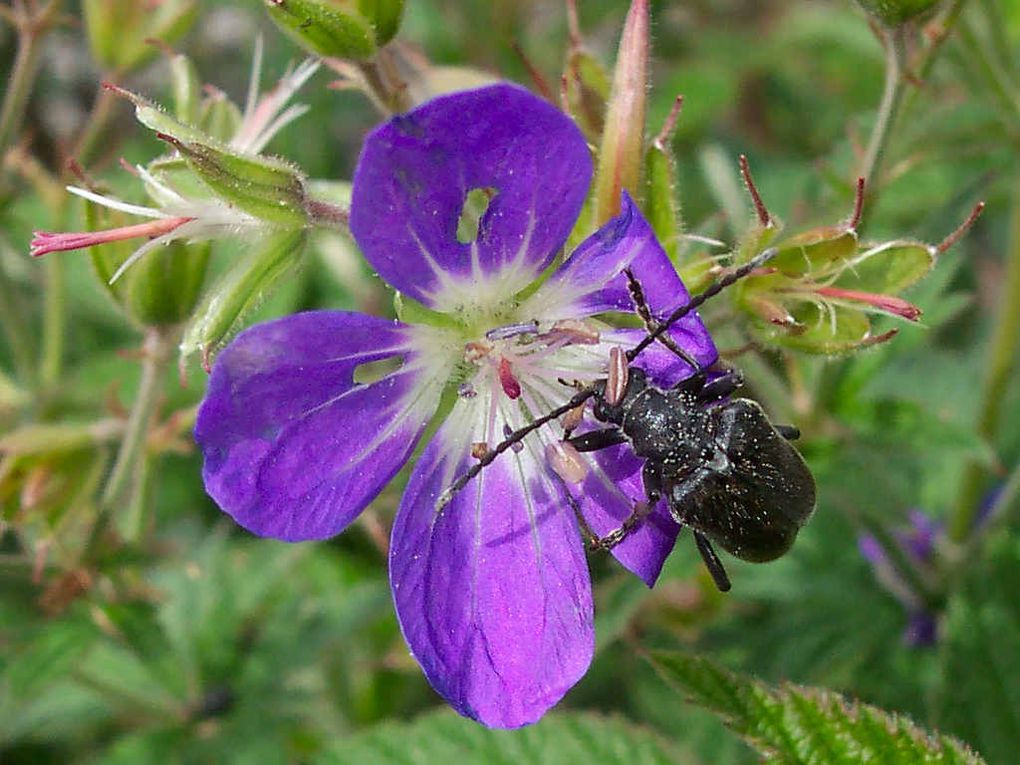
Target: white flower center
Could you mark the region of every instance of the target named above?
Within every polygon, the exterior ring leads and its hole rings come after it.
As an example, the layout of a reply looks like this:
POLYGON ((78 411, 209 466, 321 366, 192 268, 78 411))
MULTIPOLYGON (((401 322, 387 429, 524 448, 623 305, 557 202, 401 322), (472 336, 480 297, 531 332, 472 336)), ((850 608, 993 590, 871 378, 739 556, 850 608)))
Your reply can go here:
POLYGON ((565 402, 582 386, 605 374, 609 345, 601 341, 599 325, 592 321, 564 320, 548 323, 533 321, 495 327, 479 338, 464 343, 463 364, 466 375, 458 390, 457 414, 468 419, 473 453, 482 453, 504 439, 508 434, 565 402))

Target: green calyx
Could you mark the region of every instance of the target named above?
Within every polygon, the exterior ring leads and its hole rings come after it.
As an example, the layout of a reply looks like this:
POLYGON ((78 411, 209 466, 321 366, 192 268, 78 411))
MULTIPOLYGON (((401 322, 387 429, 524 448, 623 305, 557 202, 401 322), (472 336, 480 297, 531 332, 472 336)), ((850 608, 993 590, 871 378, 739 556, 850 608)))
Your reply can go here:
POLYGON ((858 0, 859 4, 868 12, 880 20, 883 24, 893 27, 901 25, 924 14, 932 9, 938 4, 939 0, 858 0))
MULTIPOLYGON (((174 242, 158 247, 129 268, 111 285, 111 280, 120 267, 137 249, 137 241, 126 240, 91 247, 89 251, 95 273, 110 296, 137 325, 144 326, 171 326, 185 321, 197 303, 205 278, 211 248, 208 242, 190 243, 174 242)), ((95 231, 111 228, 127 222, 120 214, 87 201, 85 209, 85 219, 88 230, 95 231)))
POLYGON ((308 51, 321 56, 357 60, 367 60, 373 57, 378 47, 389 41, 397 33, 405 0, 265 0, 265 6, 270 17, 281 30, 308 51))
POLYGON ((180 348, 183 356, 198 351, 206 355, 226 343, 241 326, 245 317, 254 310, 285 276, 293 272, 301 264, 307 238, 305 230, 283 230, 266 237, 255 252, 238 260, 207 293, 184 333, 180 348))
POLYGON ((738 305, 755 319, 752 324, 756 334, 763 342, 804 352, 827 355, 844 353, 888 339, 894 332, 876 335, 872 331, 871 314, 883 314, 916 322, 921 311, 898 295, 926 275, 934 265, 936 252, 932 245, 906 240, 860 246, 855 231, 844 227, 821 227, 787 238, 777 245, 779 252, 762 274, 751 276, 735 287, 735 297, 738 305))

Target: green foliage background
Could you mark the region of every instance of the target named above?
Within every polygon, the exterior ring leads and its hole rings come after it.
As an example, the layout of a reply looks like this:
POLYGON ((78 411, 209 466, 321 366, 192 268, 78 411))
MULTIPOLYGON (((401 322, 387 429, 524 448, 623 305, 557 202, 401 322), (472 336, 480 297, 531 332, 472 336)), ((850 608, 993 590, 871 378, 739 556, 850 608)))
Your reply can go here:
MULTIPOLYGON (((45 268, 26 256, 31 229, 65 230, 81 227, 76 202, 54 220, 38 185, 8 157, 0 218, 1 309, 7 330, 0 356, 0 762, 9 763, 576 762, 746 763, 758 758, 717 716, 689 666, 665 683, 662 650, 709 658, 719 666, 775 683, 822 686, 957 737, 992 763, 1011 763, 1020 749, 1020 546, 1009 501, 992 527, 962 546, 944 542, 939 566, 918 572, 930 592, 941 638, 934 647, 910 648, 902 639, 908 616, 858 551, 856 535, 906 525, 912 507, 946 520, 953 511, 965 466, 976 463, 986 476, 982 489, 1002 484, 1020 458, 1020 387, 1012 383, 1000 394, 995 436, 975 430, 1007 257, 1020 258, 1020 103, 995 93, 977 52, 996 45, 1020 94, 1020 6, 974 0, 964 9, 965 33, 949 39, 922 86, 908 92, 909 109, 893 135, 879 197, 865 219, 871 239, 907 236, 939 242, 981 197, 986 215, 964 240, 907 296, 926 311, 921 326, 905 326, 895 340, 857 356, 789 361, 764 352, 734 358, 776 421, 797 423, 819 485, 819 509, 788 557, 764 567, 728 560, 734 591, 716 594, 691 545, 680 542, 658 586, 649 592, 606 556, 591 558, 596 589, 598 652, 591 671, 550 717, 525 732, 490 734, 442 707, 403 646, 387 591, 385 543, 403 478, 343 536, 323 544, 288 544, 252 538, 219 512, 201 489, 200 460, 188 443, 205 376, 193 359, 182 388, 176 369, 166 371, 160 422, 176 412, 144 500, 145 535, 134 545, 107 545, 94 560, 82 552, 82 531, 99 511, 90 498, 107 470, 114 444, 80 424, 116 421, 138 384, 138 363, 123 352, 140 346, 139 333, 112 306, 83 252, 48 256, 60 269, 45 268), (48 383, 19 375, 45 345, 46 291, 61 278, 66 310, 58 372, 48 383), (43 498, 26 509, 26 481, 39 480, 43 498), (993 30, 983 24, 992 11, 1003 21, 993 30)), ((686 97, 673 147, 684 219, 690 231, 732 238, 750 218, 750 207, 726 195, 732 169, 746 153, 769 208, 797 228, 838 221, 849 213, 855 152, 866 141, 882 89, 883 48, 859 7, 841 0, 656 2, 649 125, 656 132, 678 92, 686 97)), ((562 67, 568 27, 562 6, 537 0, 409 0, 399 38, 419 46, 437 64, 476 66, 527 84, 530 77, 512 44, 555 84, 562 67)), ((56 173, 104 75, 79 28, 62 26, 51 34, 26 114, 32 149, 42 166, 56 173)), ((235 100, 242 99, 255 35, 264 34, 267 77, 280 73, 301 51, 268 23, 259 2, 200 2, 196 24, 176 46, 235 100)), ((349 180, 363 134, 380 119, 360 93, 325 88, 330 74, 322 71, 297 98, 312 108, 268 152, 296 162, 311 178, 349 180)), ((248 322, 316 306, 386 312, 391 298, 337 235, 316 233, 307 263, 248 322)), ((117 103, 88 171, 122 185, 114 159, 144 162, 164 149, 117 103)), ((579 9, 588 47, 609 66, 627 5, 618 0, 585 0, 579 9)), ((160 57, 125 80, 158 100, 169 101, 165 63, 160 57)), ((10 26, 0 30, 0 71, 10 70, 16 48, 10 26)), ((212 269, 222 271, 240 255, 238 247, 216 245, 212 269)), ((811 753, 777 755, 779 761, 857 762, 852 753, 811 760, 811 753)), ((734 722, 732 706, 719 710, 737 732, 753 727, 734 722)))

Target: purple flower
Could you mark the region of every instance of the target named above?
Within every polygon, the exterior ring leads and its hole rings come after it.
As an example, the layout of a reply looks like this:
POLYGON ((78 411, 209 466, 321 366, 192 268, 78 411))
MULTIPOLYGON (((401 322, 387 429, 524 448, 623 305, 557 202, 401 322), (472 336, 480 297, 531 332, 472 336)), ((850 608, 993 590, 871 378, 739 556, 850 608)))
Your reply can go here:
MULTIPOLYGON (((663 316, 689 296, 635 204, 625 196, 621 212, 552 270, 582 209, 592 171, 589 149, 576 126, 556 109, 515 86, 503 84, 441 97, 380 126, 368 137, 356 171, 350 219, 353 233, 370 265, 401 295, 405 316, 422 317, 413 325, 350 312, 322 311, 294 315, 248 329, 217 357, 196 426, 207 490, 223 509, 255 534, 291 541, 326 538, 343 531, 402 467, 430 422, 436 424, 414 465, 395 520, 390 550, 390 577, 398 618, 408 644, 432 685, 459 712, 492 727, 515 727, 537 721, 587 670, 594 648, 592 592, 582 537, 563 482, 549 470, 544 448, 561 437, 560 429, 544 428, 507 451, 440 509, 436 500, 482 452, 534 418, 567 401, 575 390, 560 381, 587 383, 605 375, 611 346, 634 346, 643 331, 614 328, 596 317, 609 311, 633 311, 622 270, 629 265, 646 288, 652 309, 663 316), (385 360, 395 368, 374 382, 358 382, 358 367, 385 360), (475 231, 465 222, 465 203, 484 206, 475 231)), ((642 495, 639 461, 622 445, 595 454, 581 483, 570 487, 589 526, 601 535, 618 526, 642 495)), ((651 586, 679 531, 662 506, 613 555, 651 586)), ((673 327, 673 337, 705 366, 716 361, 716 349, 700 320, 692 314, 673 327)), ((640 356, 641 365, 663 386, 691 374, 685 363, 657 346, 640 356)))
MULTIPOLYGON (((858 539, 858 547, 863 557, 869 562, 876 578, 883 587, 899 601, 907 612, 908 622, 903 634, 903 641, 911 647, 929 647, 937 643, 939 614, 931 610, 920 593, 916 592, 896 567, 876 537, 870 534, 861 534, 858 539)), ((892 537, 920 576, 933 576, 935 550, 940 536, 944 534, 943 526, 918 509, 909 511, 909 526, 893 530, 892 537)))

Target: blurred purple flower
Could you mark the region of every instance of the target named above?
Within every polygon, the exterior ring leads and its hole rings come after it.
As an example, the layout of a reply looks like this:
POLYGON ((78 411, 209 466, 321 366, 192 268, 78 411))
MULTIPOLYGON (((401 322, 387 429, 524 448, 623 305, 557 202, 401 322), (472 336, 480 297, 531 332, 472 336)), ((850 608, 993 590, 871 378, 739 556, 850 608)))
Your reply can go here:
MULTIPOLYGON (((873 535, 863 534, 858 537, 858 546, 861 553, 871 565, 876 578, 904 607, 908 616, 908 623, 903 634, 904 643, 913 647, 925 647, 934 645, 938 638, 938 622, 939 614, 931 610, 898 571, 885 550, 873 535)), ((893 530, 894 541, 923 576, 932 569, 935 549, 943 530, 942 525, 915 508, 908 513, 909 525, 893 530)))
MULTIPOLYGON (((196 427, 207 491, 223 509, 253 533, 290 541, 327 538, 347 527, 407 461, 430 420, 437 424, 413 468, 395 519, 390 550, 390 579, 402 632, 433 687, 459 712, 492 727, 515 727, 537 721, 587 671, 594 649, 592 592, 578 521, 546 461, 545 447, 561 436, 550 426, 502 455, 440 510, 436 500, 480 453, 535 417, 567 401, 574 390, 559 380, 587 382, 604 376, 611 346, 631 347, 644 332, 610 327, 595 315, 632 309, 622 269, 629 266, 645 286, 652 309, 663 316, 689 296, 636 205, 625 195, 621 212, 549 274, 583 206, 592 171, 589 149, 576 126, 556 109, 517 87, 504 84, 438 98, 377 128, 367 139, 355 176, 350 227, 366 258, 422 323, 408 324, 350 312, 314 311, 259 325, 241 334, 216 360, 196 427), (391 370, 375 381, 359 381, 359 366, 388 362, 391 370), (473 232, 464 210, 480 200, 486 204, 473 232)), ((597 453, 580 485, 570 487, 589 526, 600 535, 619 525, 642 495, 639 461, 623 445, 597 453)), ((678 528, 661 506, 613 555, 651 586, 674 543, 678 528)), ((703 365, 713 364, 718 354, 700 319, 691 314, 672 328, 673 337, 703 365)), ((659 384, 670 385, 691 373, 687 365, 661 348, 649 348, 640 363, 659 384)))
MULTIPOLYGON (((870 564, 876 578, 903 606, 907 613, 908 622, 903 634, 903 641, 911 647, 930 647, 938 642, 940 612, 932 609, 902 575, 876 537, 870 534, 863 534, 858 537, 859 551, 870 564)), ((908 512, 908 526, 892 530, 893 539, 922 578, 935 581, 939 578, 936 568, 935 553, 945 533, 944 525, 917 508, 908 512)), ((1000 484, 985 492, 971 526, 972 534, 980 533, 1002 508, 999 500, 1005 485, 1000 484)))

